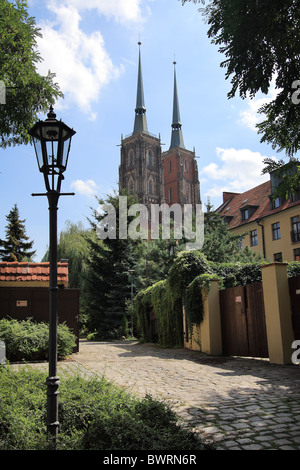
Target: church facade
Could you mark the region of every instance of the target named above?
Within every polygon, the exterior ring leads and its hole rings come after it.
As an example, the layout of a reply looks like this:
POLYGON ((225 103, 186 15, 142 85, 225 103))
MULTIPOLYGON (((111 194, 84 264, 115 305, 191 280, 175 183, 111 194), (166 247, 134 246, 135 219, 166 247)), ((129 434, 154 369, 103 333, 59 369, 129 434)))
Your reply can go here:
POLYGON ((140 46, 139 55, 137 89, 135 115, 133 133, 129 136, 121 140, 121 154, 119 170, 119 189, 127 189, 128 193, 136 195, 139 201, 149 207, 153 204, 166 204, 170 205, 177 204, 190 204, 194 207, 201 203, 200 194, 200 186, 198 176, 198 169, 194 151, 187 150, 184 144, 180 117, 175 64, 174 65, 173 115, 170 148, 162 153, 161 144, 161 139, 154 136, 148 131, 144 95, 140 46))

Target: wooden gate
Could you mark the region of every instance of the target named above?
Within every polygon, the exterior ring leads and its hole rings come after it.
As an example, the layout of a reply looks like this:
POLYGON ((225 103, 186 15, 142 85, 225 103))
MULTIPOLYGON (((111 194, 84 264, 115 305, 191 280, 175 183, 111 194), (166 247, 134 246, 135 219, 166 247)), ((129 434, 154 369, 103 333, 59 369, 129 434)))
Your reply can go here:
POLYGON ((288 279, 291 305, 292 315, 292 322, 294 334, 294 339, 300 340, 300 275, 296 276, 288 279))
POLYGON ((239 286, 220 291, 220 307, 223 349, 223 354, 227 355, 255 357, 268 357, 268 351, 267 340, 262 283, 255 283, 244 286, 239 286))

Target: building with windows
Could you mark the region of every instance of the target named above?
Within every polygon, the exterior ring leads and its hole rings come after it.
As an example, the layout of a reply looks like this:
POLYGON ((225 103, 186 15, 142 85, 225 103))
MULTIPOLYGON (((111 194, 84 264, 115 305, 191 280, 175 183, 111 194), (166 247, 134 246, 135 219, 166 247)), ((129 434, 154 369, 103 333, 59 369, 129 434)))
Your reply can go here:
POLYGON ((235 193, 223 192, 223 204, 218 208, 216 212, 223 216, 230 230, 234 234, 241 234, 240 244, 241 248, 249 247, 257 253, 261 253, 266 260, 282 262, 300 261, 300 193, 292 194, 289 200, 272 197, 276 182, 274 174, 271 174, 270 181, 264 183, 243 193, 235 193), (245 234, 244 238, 241 237, 245 234))
POLYGON ((130 193, 136 195, 139 201, 148 207, 152 204, 161 204, 165 203, 171 205, 175 203, 182 205, 189 204, 195 205, 200 203, 200 189, 197 164, 194 151, 187 150, 184 145, 182 131, 182 125, 180 121, 179 105, 177 89, 175 61, 174 68, 173 117, 170 149, 162 154, 160 136, 156 137, 148 131, 143 84, 141 60, 141 52, 139 47, 139 58, 136 103, 134 125, 132 134, 121 138, 119 176, 119 189, 126 189, 130 193))

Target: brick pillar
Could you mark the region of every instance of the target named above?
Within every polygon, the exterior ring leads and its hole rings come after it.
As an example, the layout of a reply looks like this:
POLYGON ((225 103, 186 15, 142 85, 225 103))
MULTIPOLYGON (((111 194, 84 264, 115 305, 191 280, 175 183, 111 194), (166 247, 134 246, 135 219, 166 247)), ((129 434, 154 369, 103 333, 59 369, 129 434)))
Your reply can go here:
POLYGON ((220 313, 219 294, 219 280, 211 280, 209 290, 207 297, 204 296, 204 316, 203 321, 200 326, 201 346, 201 351, 209 354, 216 355, 222 355, 222 346, 221 323, 220 313))
POLYGON ((294 339, 292 324, 292 318, 289 291, 287 272, 287 263, 274 263, 262 266, 262 276, 265 312, 267 337, 270 363, 285 364, 291 363, 291 358, 292 352, 291 346, 294 339))

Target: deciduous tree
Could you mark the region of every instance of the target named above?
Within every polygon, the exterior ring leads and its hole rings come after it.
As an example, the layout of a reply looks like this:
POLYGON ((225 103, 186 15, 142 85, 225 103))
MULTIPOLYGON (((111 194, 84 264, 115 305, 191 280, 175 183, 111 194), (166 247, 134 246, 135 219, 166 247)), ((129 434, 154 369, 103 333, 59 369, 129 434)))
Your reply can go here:
POLYGON ((36 25, 35 19, 29 16, 27 9, 27 2, 23 0, 16 0, 12 2, 5 0, 0 0, 0 69, 1 93, 0 116, 0 147, 4 148, 8 146, 28 143, 30 138, 27 132, 37 120, 39 113, 45 113, 58 97, 63 96, 54 80, 55 75, 49 71, 47 76, 40 75, 37 70, 37 65, 42 59, 37 49, 37 38, 41 36, 41 31, 36 25))
MULTIPOLYGON (((220 64, 226 71, 226 79, 231 79, 231 88, 228 94, 228 98, 232 98, 238 93, 242 99, 248 97, 253 98, 259 91, 266 95, 270 90, 273 81, 277 92, 275 97, 264 104, 259 110, 263 120, 257 125, 258 133, 262 135, 261 142, 266 142, 279 151, 285 151, 288 157, 295 156, 300 148, 300 48, 300 15, 299 2, 295 0, 205 0, 201 0, 205 7, 200 8, 209 27, 208 36, 226 58, 220 64)), ((183 4, 191 0, 181 0, 183 4)), ((200 0, 193 0, 194 3, 200 3, 200 0)), ((298 172, 298 186, 300 182, 300 177, 298 172)), ((278 187, 277 195, 281 192, 278 187)))

